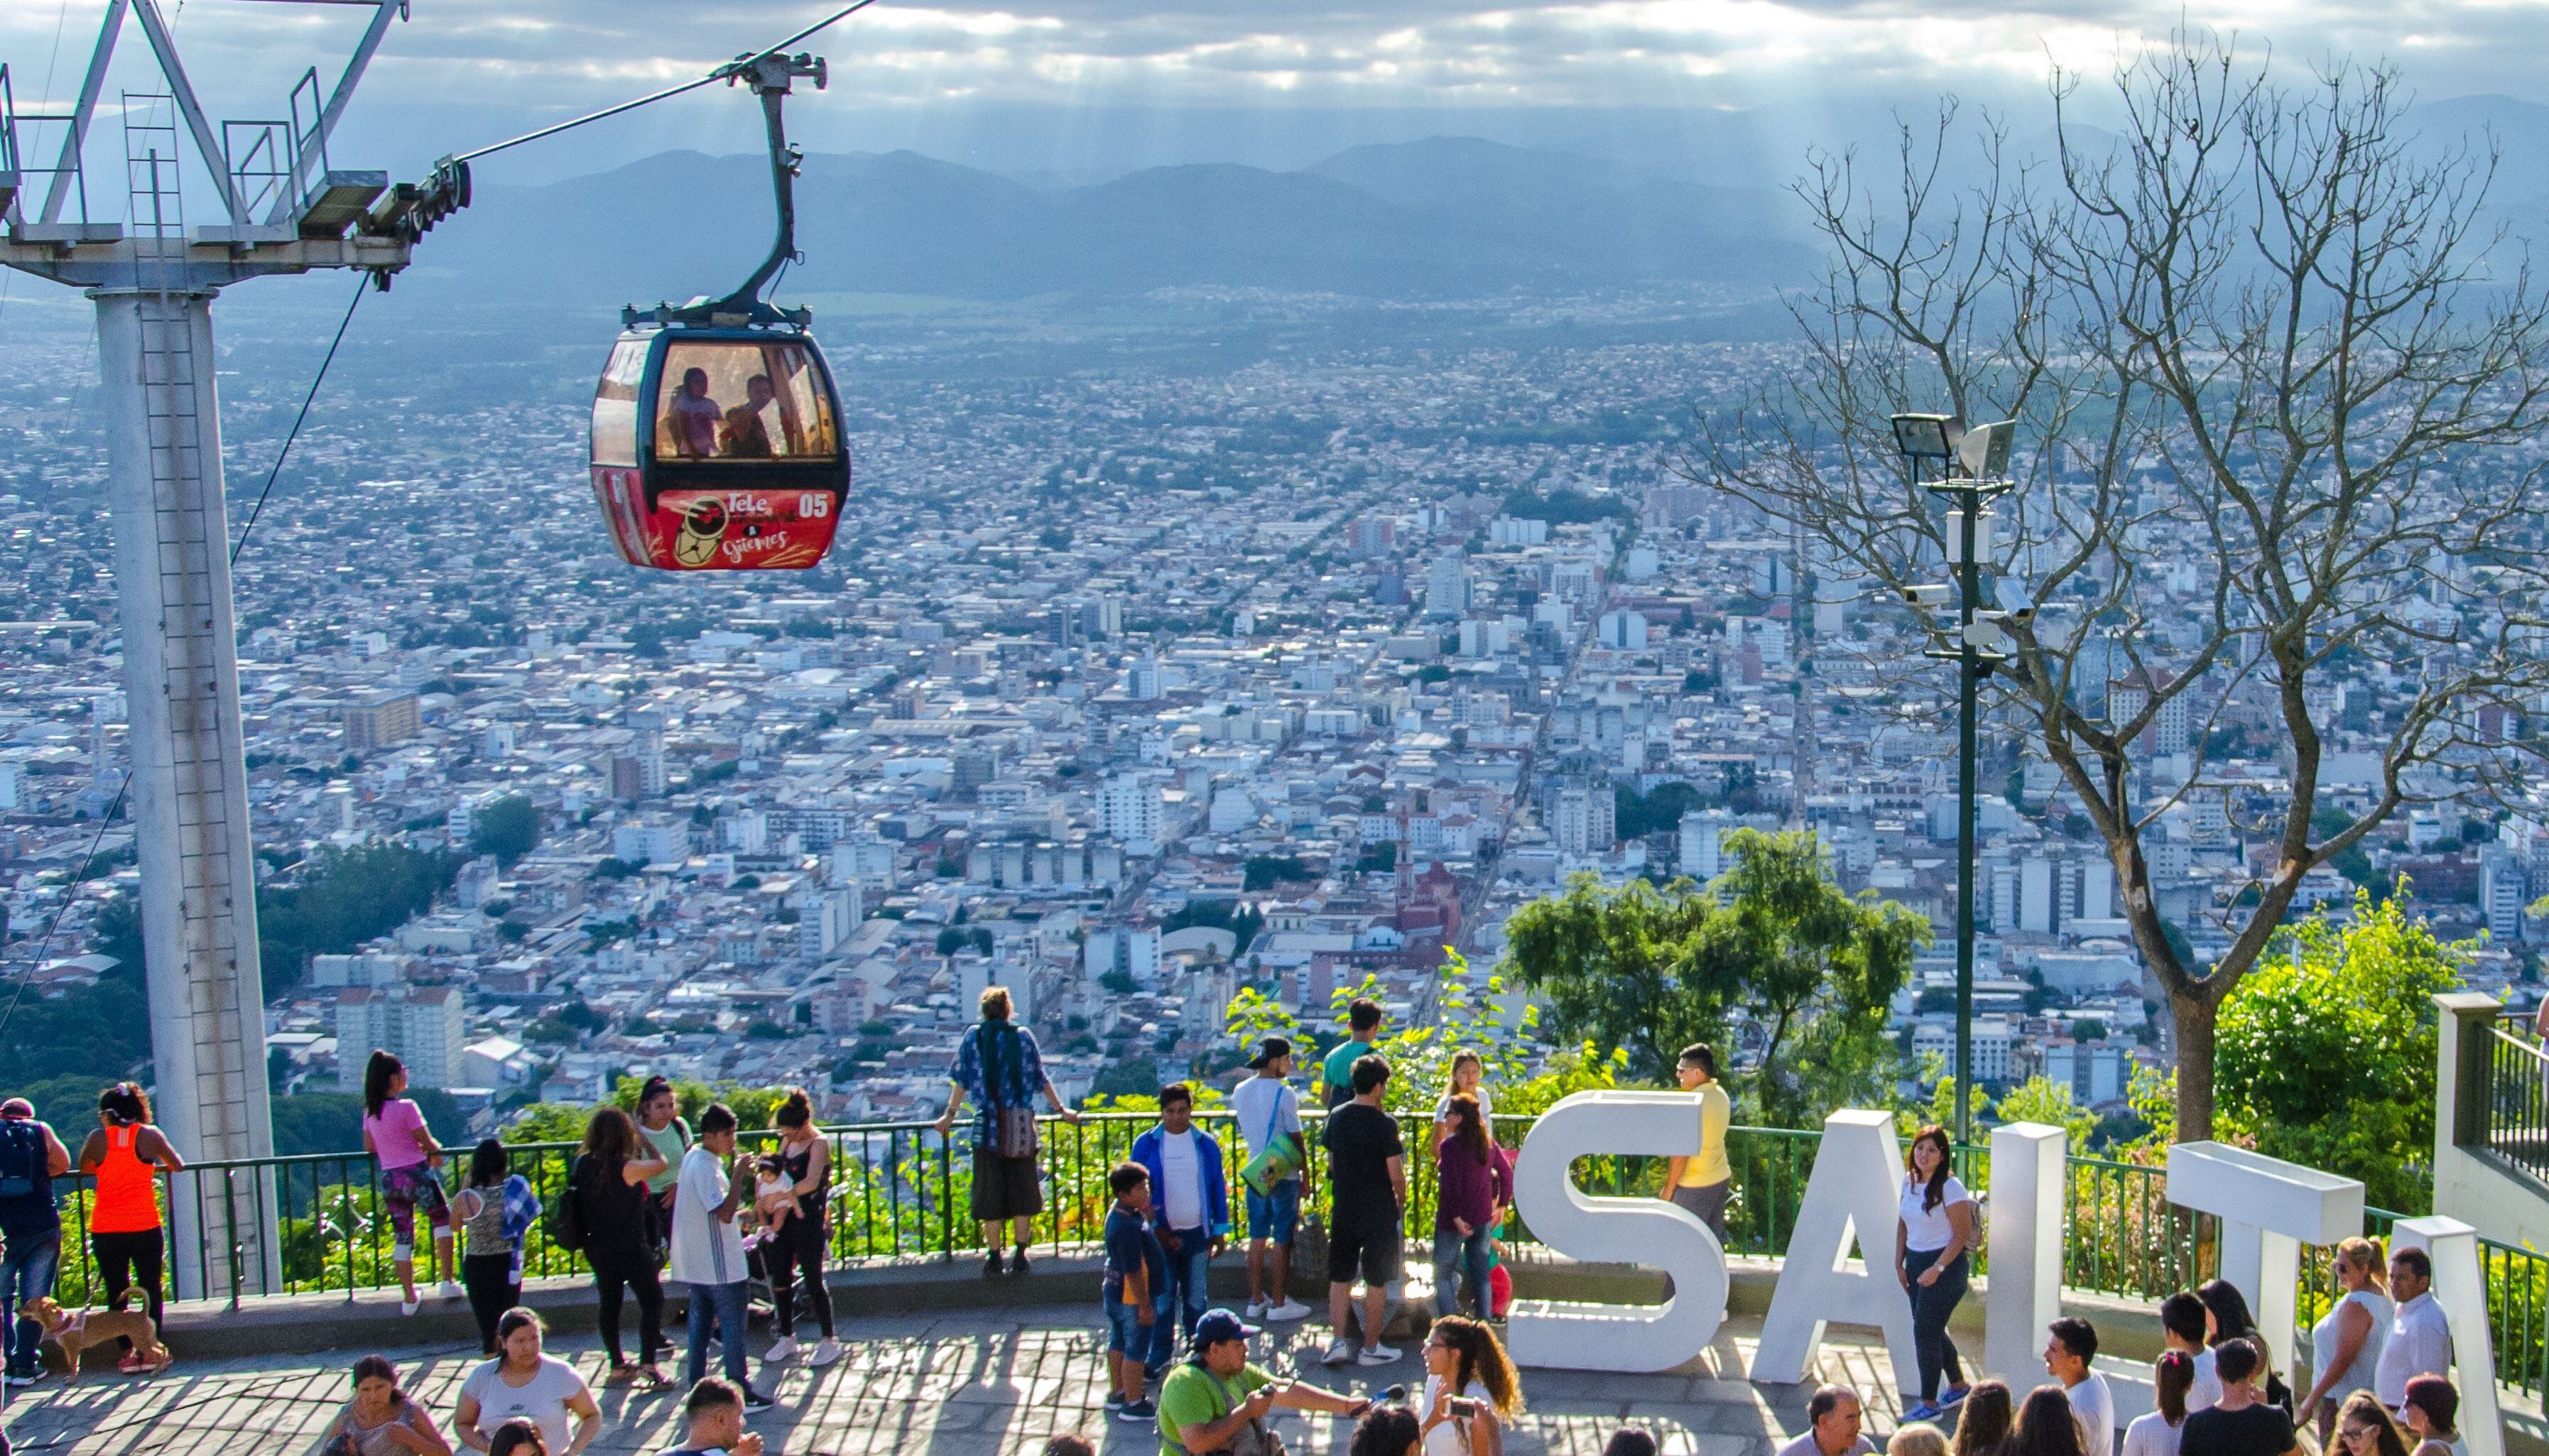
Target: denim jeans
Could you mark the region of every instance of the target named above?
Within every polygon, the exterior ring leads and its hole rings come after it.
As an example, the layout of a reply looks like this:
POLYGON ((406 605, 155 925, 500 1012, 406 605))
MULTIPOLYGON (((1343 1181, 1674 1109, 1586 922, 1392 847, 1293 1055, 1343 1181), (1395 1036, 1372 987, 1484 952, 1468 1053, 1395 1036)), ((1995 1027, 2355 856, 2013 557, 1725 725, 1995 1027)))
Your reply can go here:
POLYGON ((47 1234, 9 1237, 0 1259, 0 1328, 5 1328, 6 1366, 11 1373, 28 1373, 39 1367, 42 1329, 33 1319, 20 1320, 17 1315, 28 1302, 53 1294, 60 1253, 60 1236, 57 1228, 47 1234))
POLYGON ((725 1377, 748 1391, 748 1282, 738 1281, 727 1285, 689 1285, 688 1323, 684 1387, 695 1385, 707 1372, 707 1350, 711 1328, 716 1328, 722 1343, 722 1364, 725 1377))
POLYGON ((1929 1401, 1937 1396, 1941 1375, 1951 1387, 1966 1384, 1957 1348, 1948 1332, 1948 1322, 1966 1293, 1970 1268, 1970 1254, 1960 1251, 1953 1262, 1943 1267, 1935 1283, 1925 1287, 1919 1283, 1920 1276, 1936 1263, 1940 1251, 1906 1250, 1905 1269, 1912 1282, 1910 1293, 1922 1400, 1929 1401))
POLYGON ((1108 1352, 1123 1355, 1141 1363, 1150 1377, 1155 1379, 1168 1369, 1172 1359, 1176 1330, 1173 1302, 1165 1291, 1153 1297, 1153 1322, 1147 1328, 1140 1324, 1138 1308, 1122 1300, 1118 1291, 1108 1291, 1102 1295, 1102 1307, 1109 1325, 1108 1352))
POLYGON ((1302 1184, 1298 1176, 1276 1183, 1271 1193, 1261 1195, 1252 1188, 1246 1189, 1245 1202, 1249 1235, 1252 1240, 1267 1240, 1288 1248, 1296 1233, 1302 1184))
MULTIPOLYGON (((1212 1237, 1209 1228, 1169 1230, 1178 1241, 1177 1247, 1167 1250, 1167 1277, 1164 1290, 1179 1312, 1178 1326, 1190 1343, 1196 1323, 1208 1306, 1207 1275, 1212 1237)), ((1164 1345, 1161 1352, 1165 1359, 1171 1347, 1164 1345)))
POLYGON ((1455 1313, 1461 1274, 1465 1273, 1469 1281, 1469 1314, 1482 1321, 1489 1317, 1489 1287, 1492 1235, 1488 1228, 1479 1228, 1464 1237, 1451 1226, 1436 1229, 1433 1256, 1436 1310, 1438 1314, 1455 1313))

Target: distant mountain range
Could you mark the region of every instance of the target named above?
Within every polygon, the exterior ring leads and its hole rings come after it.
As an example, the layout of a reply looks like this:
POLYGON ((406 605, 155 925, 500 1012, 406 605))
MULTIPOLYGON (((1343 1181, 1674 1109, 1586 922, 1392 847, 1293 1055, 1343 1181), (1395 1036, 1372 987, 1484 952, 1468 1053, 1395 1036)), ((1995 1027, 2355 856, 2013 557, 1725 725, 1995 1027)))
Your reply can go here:
MULTIPOLYGON (((1721 284, 1748 290, 1804 278, 1815 253, 1795 236, 1780 192, 1652 177, 1618 163, 1463 138, 1354 147, 1298 171, 1210 163, 1149 168, 1093 185, 1048 188, 906 151, 807 156, 798 187, 802 263, 785 279, 783 294, 858 292, 1006 300, 1053 294, 1103 298, 1195 284, 1389 298, 1481 297, 1520 289, 1543 294, 1660 284, 1721 284)), ((475 204, 428 238, 412 275, 421 286, 573 305, 640 304, 731 288, 767 248, 771 215, 765 158, 670 151, 604 173, 532 188, 481 185, 475 204)))

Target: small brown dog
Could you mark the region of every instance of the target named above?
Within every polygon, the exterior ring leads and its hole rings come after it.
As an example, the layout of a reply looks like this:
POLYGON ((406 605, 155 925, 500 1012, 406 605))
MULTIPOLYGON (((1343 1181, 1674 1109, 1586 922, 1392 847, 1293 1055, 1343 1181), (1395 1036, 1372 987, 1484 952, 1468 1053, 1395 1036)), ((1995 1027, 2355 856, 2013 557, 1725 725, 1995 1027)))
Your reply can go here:
POLYGON ((79 1376, 81 1352, 89 1348, 127 1338, 142 1356, 149 1373, 156 1374, 166 1369, 174 1357, 159 1340, 157 1328, 145 1312, 123 1308, 136 1293, 129 1289, 104 1310, 66 1310, 50 1296, 29 1301, 22 1314, 36 1321, 43 1331, 43 1339, 57 1346, 65 1358, 69 1380, 79 1376))

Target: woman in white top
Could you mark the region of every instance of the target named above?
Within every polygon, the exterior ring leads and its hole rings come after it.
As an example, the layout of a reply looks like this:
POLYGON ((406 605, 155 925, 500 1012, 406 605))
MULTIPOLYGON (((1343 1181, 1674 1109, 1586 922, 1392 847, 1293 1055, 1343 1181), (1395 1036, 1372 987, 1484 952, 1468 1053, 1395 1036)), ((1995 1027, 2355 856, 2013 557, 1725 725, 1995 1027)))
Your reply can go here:
POLYGON ((1904 1421, 1930 1421, 1960 1403, 1969 1390, 1956 1347, 1947 1332, 1948 1321, 1966 1292, 1976 1229, 1976 1203, 1950 1171, 1951 1146, 1942 1127, 1925 1126, 1913 1139, 1899 1208, 1897 1273, 1912 1304, 1921 1388, 1919 1404, 1904 1412, 1904 1421), (1942 1398, 1939 1387, 1942 1375, 1948 1386, 1942 1398))
POLYGON ((2183 1426, 2188 1413, 2187 1399, 2195 1377, 2194 1357, 2182 1350, 2167 1350, 2155 1361, 2153 1384, 2156 1409, 2134 1419, 2125 1430, 2122 1446, 2122 1456, 2178 1456, 2183 1426))
POLYGON ((519 1307, 504 1312, 497 1325, 499 1356, 474 1369, 461 1386, 453 1422, 465 1448, 482 1452, 489 1450, 493 1430, 517 1415, 535 1421, 554 1456, 579 1456, 601 1430, 601 1412, 589 1388, 573 1366, 542 1353, 543 1326, 536 1312, 519 1307))
POLYGON ((1518 1374, 1490 1326, 1461 1315, 1445 1315, 1434 1320, 1422 1352, 1428 1379, 1418 1410, 1422 1420, 1422 1456, 1502 1456, 1502 1427, 1524 1410, 1518 1374))
POLYGON ((1437 1105, 1432 1142, 1437 1153, 1454 1131, 1451 1109, 1453 1097, 1465 1092, 1475 1098, 1490 1139, 1494 1137, 1491 1097, 1483 1085, 1483 1063, 1479 1052, 1464 1049, 1456 1053, 1451 1064, 1451 1086, 1437 1105))
POLYGON ((2322 1450, 2328 1449, 2336 1412, 2350 1393, 2371 1389, 2392 1316, 2379 1246, 2362 1237, 2350 1237, 2338 1243, 2331 1257, 2331 1272, 2343 1296, 2313 1327, 2312 1344, 2315 1359, 2315 1381, 2297 1408, 2300 1419, 2310 1421, 2314 1412, 2322 1450))

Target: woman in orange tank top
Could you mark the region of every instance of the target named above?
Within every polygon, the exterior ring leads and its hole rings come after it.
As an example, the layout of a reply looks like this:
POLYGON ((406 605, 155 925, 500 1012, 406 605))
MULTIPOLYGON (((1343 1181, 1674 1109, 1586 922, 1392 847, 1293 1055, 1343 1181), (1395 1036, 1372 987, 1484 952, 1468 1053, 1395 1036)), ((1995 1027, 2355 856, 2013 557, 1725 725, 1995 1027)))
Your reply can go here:
MULTIPOLYGON (((90 1134, 79 1156, 79 1167, 95 1179, 95 1193, 89 1224, 91 1245, 112 1308, 139 1279, 146 1311, 155 1326, 161 1321, 164 1246, 156 1185, 158 1171, 178 1172, 185 1164, 151 1120, 147 1099, 136 1083, 123 1082, 104 1090, 99 1099, 100 1128, 90 1134)), ((119 1368, 127 1374, 141 1374, 147 1368, 129 1346, 119 1368)))

